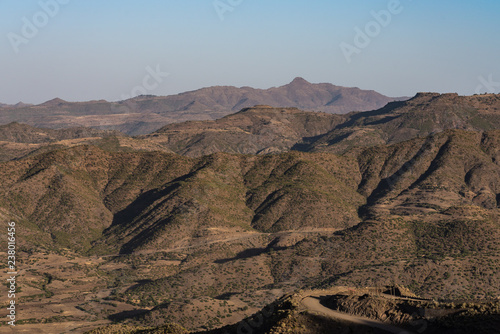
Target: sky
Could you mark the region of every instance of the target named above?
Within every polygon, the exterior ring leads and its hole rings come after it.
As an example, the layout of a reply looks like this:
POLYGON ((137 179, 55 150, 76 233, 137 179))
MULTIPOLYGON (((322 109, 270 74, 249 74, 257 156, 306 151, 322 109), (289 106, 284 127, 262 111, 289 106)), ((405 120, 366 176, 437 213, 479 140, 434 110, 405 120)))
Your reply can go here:
POLYGON ((454 92, 464 95, 487 92, 500 93, 500 43, 497 35, 500 30, 500 1, 496 0, 353 0, 349 1, 331 0, 304 1, 292 0, 58 0, 0 0, 0 102, 11 104, 21 102, 38 104, 56 97, 69 101, 107 100, 116 101, 140 94, 168 95, 215 85, 248 86, 265 89, 286 84, 299 76, 313 83, 328 82, 336 85, 374 90, 389 96, 412 96, 420 91, 454 92))

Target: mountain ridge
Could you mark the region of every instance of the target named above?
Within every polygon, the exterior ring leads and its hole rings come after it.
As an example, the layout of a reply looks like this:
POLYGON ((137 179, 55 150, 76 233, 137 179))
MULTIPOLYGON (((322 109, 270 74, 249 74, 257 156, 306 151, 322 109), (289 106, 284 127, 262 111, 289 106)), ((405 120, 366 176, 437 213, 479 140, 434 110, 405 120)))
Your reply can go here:
POLYGON ((326 83, 312 84, 301 78, 296 78, 290 83, 282 86, 265 89, 257 89, 246 86, 240 88, 232 86, 213 86, 169 96, 140 96, 123 101, 109 102, 103 100, 83 102, 69 102, 56 98, 37 105, 1 106, 0 111, 0 124, 7 124, 15 121, 38 127, 44 127, 58 129, 68 127, 84 126, 102 129, 116 130, 132 135, 136 135, 150 133, 167 124, 191 120, 214 120, 244 108, 264 103, 276 107, 296 107, 313 111, 323 111, 329 113, 344 113, 356 110, 360 111, 377 109, 399 98, 391 98, 376 92, 338 86, 326 83))

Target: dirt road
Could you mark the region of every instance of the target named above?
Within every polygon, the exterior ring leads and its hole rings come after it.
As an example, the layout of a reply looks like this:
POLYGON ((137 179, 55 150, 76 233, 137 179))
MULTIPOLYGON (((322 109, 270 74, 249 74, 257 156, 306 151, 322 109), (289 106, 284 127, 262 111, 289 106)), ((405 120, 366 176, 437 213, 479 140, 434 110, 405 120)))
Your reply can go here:
POLYGON ((321 305, 319 297, 310 297, 303 298, 302 304, 307 310, 312 312, 321 314, 326 316, 332 319, 336 319, 345 321, 374 328, 380 329, 386 331, 390 333, 399 334, 413 334, 413 333, 403 329, 378 321, 363 317, 355 316, 333 310, 321 305))

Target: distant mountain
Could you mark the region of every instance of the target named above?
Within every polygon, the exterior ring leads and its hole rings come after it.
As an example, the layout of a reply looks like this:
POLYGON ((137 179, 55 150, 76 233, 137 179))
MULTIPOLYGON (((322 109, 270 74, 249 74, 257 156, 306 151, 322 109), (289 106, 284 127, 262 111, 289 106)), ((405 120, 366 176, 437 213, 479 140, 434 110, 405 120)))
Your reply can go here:
POLYGON ((141 96, 126 101, 116 102, 99 101, 79 102, 68 102, 57 98, 35 106, 27 105, 5 106, 0 109, 0 124, 19 122, 38 127, 61 128, 82 126, 103 129, 117 130, 131 135, 146 134, 154 131, 167 124, 191 120, 214 120, 248 107, 261 104, 277 107, 293 107, 313 111, 320 111, 328 113, 345 113, 353 111, 364 111, 377 109, 392 101, 406 98, 391 98, 372 91, 336 86, 328 83, 312 84, 301 78, 296 78, 289 84, 268 89, 256 89, 248 87, 215 86, 165 97, 141 96))
POLYGON ((327 83, 313 84, 299 77, 286 85, 263 90, 246 87, 239 88, 227 86, 210 87, 165 98, 168 102, 179 106, 184 104, 184 110, 197 110, 201 109, 230 110, 235 111, 261 104, 277 107, 292 107, 312 111, 322 111, 328 113, 345 113, 353 111, 364 111, 377 109, 392 101, 407 98, 391 98, 372 91, 362 90, 358 88, 348 88, 334 85, 327 83))
POLYGON ((0 108, 20 108, 32 106, 32 104, 26 104, 22 102, 19 102, 14 105, 12 105, 0 103, 0 108))

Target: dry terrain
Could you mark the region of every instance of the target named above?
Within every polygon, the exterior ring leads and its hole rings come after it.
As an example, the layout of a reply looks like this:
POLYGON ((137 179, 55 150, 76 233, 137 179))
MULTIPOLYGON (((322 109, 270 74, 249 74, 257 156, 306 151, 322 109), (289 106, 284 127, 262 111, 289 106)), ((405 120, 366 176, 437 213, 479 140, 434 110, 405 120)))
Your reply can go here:
MULTIPOLYGON (((18 304, 18 331, 29 333, 82 333, 102 326, 115 325, 93 333, 184 333, 191 332, 224 333, 258 321, 259 315, 270 314, 255 333, 326 333, 332 328, 363 333, 375 330, 372 322, 354 324, 347 315, 334 317, 325 308, 412 331, 411 320, 428 322, 428 333, 438 333, 443 328, 476 326, 478 333, 497 320, 500 279, 500 96, 491 94, 468 97, 424 93, 404 102, 395 102, 377 111, 335 115, 259 105, 215 121, 172 124, 146 136, 132 137, 119 133, 81 128, 50 130, 14 123, 2 127, 0 150, 0 219, 17 223, 18 304), (395 299, 381 290, 388 286, 396 286, 402 298, 395 299), (322 297, 304 302, 297 297, 322 297), (427 312, 414 318, 415 308, 427 312)), ((0 240, 5 251, 6 234, 0 240)))

